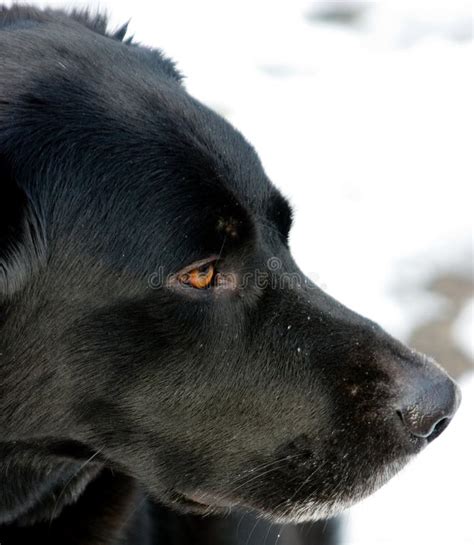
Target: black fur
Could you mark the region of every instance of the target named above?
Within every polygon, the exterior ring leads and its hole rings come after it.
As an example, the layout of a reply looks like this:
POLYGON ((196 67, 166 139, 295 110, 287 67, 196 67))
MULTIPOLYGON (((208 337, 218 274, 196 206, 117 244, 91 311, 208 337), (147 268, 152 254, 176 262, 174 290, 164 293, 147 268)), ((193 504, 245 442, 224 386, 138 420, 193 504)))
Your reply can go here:
MULTIPOLYGON (((188 95, 174 64, 160 53, 125 39, 126 27, 109 34, 105 18, 22 6, 0 10, 0 543, 122 544, 228 542, 229 527, 216 537, 202 513, 219 515, 229 509, 256 511, 273 521, 296 522, 329 516, 363 498, 388 479, 428 442, 426 438, 407 431, 417 425, 403 413, 405 407, 437 406, 436 389, 441 384, 449 398, 457 398, 453 384, 436 365, 391 338, 375 324, 340 305, 305 278, 292 259, 287 242, 292 217, 288 204, 267 178, 252 147, 226 121, 188 95), (196 261, 212 258, 224 282, 200 291, 180 283, 176 274, 196 261)), ((453 414, 457 401, 452 401, 443 423, 453 414)))

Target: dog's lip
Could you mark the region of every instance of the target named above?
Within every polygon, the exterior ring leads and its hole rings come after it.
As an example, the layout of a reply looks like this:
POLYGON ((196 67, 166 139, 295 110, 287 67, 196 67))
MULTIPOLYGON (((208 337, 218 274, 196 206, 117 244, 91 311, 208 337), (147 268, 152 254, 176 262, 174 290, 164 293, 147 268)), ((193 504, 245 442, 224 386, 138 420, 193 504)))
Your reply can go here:
POLYGON ((182 505, 194 509, 203 510, 214 509, 212 510, 221 509, 228 509, 234 505, 233 503, 226 500, 213 494, 200 491, 193 491, 191 492, 180 492, 176 495, 175 500, 178 503, 182 505))

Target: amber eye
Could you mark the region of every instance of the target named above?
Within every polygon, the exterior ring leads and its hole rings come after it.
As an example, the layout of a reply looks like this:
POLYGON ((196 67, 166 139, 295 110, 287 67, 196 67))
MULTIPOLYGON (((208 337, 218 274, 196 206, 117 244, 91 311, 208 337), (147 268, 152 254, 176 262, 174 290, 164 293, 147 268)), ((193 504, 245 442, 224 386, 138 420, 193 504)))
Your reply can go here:
POLYGON ((216 273, 214 263, 206 263, 206 264, 186 272, 179 276, 179 280, 183 283, 197 289, 204 289, 210 287, 213 282, 216 273))

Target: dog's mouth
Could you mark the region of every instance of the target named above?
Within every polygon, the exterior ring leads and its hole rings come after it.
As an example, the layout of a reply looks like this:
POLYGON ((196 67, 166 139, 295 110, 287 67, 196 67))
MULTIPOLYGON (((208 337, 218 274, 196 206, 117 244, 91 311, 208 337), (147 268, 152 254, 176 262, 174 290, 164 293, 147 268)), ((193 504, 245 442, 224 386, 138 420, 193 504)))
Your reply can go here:
MULTIPOLYGON (((295 490, 286 490, 279 501, 269 499, 275 498, 276 492, 264 494, 254 494, 250 497, 233 497, 218 493, 204 491, 197 489, 174 489, 168 499, 172 507, 183 513, 202 516, 209 515, 224 515, 235 509, 246 511, 249 510, 258 512, 261 516, 270 520, 286 523, 306 522, 334 516, 371 494, 379 488, 401 469, 412 457, 411 453, 387 462, 366 475, 362 481, 357 479, 348 479, 339 483, 339 490, 344 485, 345 493, 329 496, 327 491, 320 487, 318 493, 314 483, 310 483, 307 476, 300 484, 295 485, 295 490)), ((347 477, 348 471, 342 471, 347 477)))
POLYGON ((187 512, 197 514, 228 512, 234 505, 233 503, 222 499, 210 494, 199 492, 193 492, 187 493, 175 492, 172 497, 172 501, 174 505, 187 512))

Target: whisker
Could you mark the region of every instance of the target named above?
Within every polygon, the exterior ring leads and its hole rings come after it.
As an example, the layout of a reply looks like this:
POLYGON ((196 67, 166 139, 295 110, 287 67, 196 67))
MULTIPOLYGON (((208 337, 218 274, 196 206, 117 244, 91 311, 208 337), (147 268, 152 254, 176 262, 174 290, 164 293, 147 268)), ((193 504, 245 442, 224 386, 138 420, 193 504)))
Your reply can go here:
POLYGON ((244 519, 247 515, 247 513, 245 512, 243 512, 240 517, 238 524, 237 523, 235 538, 236 536, 236 541, 239 542, 240 534, 240 528, 244 519))
POLYGON ((88 459, 81 465, 75 473, 71 476, 63 487, 55 503, 49 522, 50 527, 55 517, 56 512, 56 508, 58 505, 68 487, 77 475, 90 463, 99 455, 102 450, 103 449, 99 449, 88 459))
POLYGON ((227 235, 224 235, 223 241, 217 257, 215 261, 215 264, 217 264, 221 258, 223 252, 224 246, 226 242, 227 238, 227 235))
POLYGON ((260 522, 261 519, 259 518, 258 517, 251 531, 248 536, 246 543, 246 545, 251 545, 250 540, 255 531, 257 527, 260 522))
POLYGON ((288 455, 272 461, 270 462, 266 462, 260 465, 255 466, 247 470, 242 474, 228 483, 229 486, 237 482, 241 479, 243 475, 267 468, 284 461, 290 460, 301 456, 301 454, 296 454, 294 455, 288 455))
POLYGON ((269 525, 269 527, 267 531, 263 545, 267 545, 267 542, 270 535, 271 531, 275 524, 275 522, 270 522, 269 525))
MULTIPOLYGON (((288 456, 278 461, 279 465, 268 470, 262 472, 245 481, 238 486, 231 490, 228 494, 232 495, 238 490, 252 482, 258 479, 260 479, 264 476, 281 469, 285 461, 286 461, 291 457, 288 456)), ((303 455, 299 454, 298 455, 294 455, 290 458, 293 458, 303 455)), ((274 466, 277 463, 275 462, 274 466)))
POLYGON ((137 503, 128 515, 125 520, 121 525, 121 528, 124 529, 126 528, 133 517, 145 503, 148 499, 146 495, 144 494, 142 499, 138 502, 137 503))

